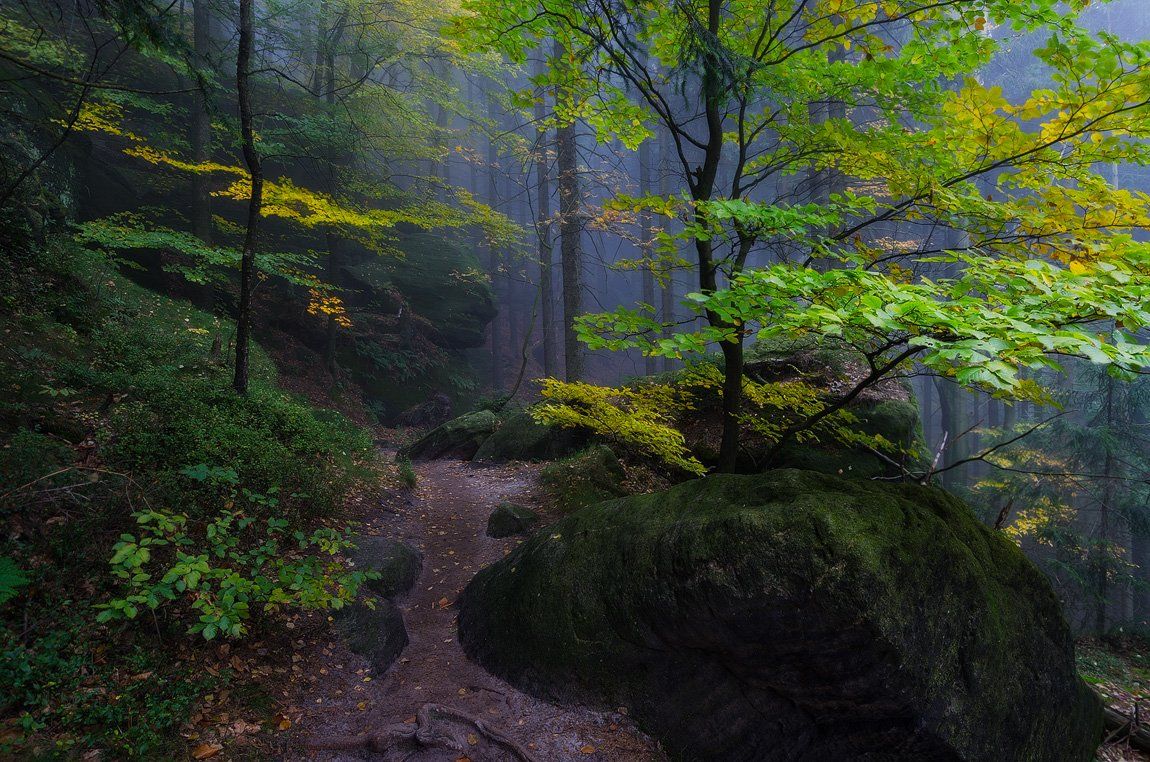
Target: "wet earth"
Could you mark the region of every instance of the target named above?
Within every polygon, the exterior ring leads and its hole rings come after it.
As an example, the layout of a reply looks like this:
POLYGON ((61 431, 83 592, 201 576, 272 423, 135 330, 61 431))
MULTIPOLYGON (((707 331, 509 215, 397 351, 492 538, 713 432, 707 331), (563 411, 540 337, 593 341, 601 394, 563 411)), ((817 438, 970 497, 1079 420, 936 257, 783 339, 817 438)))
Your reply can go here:
POLYGON ((410 643, 386 674, 373 674, 364 659, 348 651, 334 636, 293 654, 293 670, 305 676, 287 696, 293 726, 285 760, 448 760, 452 762, 518 760, 664 760, 657 744, 634 727, 624 706, 605 713, 582 707, 560 707, 525 694, 483 670, 467 658, 457 640, 457 598, 478 569, 508 554, 521 538, 495 539, 486 536, 486 519, 503 499, 538 507, 535 466, 481 467, 455 461, 434 461, 417 465, 417 488, 397 505, 387 504, 364 526, 364 535, 382 535, 408 543, 424 554, 423 572, 412 590, 396 601, 403 614, 410 643))

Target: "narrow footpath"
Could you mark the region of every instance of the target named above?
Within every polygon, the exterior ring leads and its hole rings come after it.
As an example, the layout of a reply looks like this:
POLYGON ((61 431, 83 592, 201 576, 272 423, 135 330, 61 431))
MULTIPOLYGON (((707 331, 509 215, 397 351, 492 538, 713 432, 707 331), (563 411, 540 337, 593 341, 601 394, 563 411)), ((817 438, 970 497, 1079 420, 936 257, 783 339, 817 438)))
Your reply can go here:
POLYGON ((440 760, 480 762, 510 760, 661 760, 665 758, 654 743, 632 725, 623 706, 605 714, 584 708, 561 708, 522 693, 468 660, 458 642, 456 600, 477 570, 509 553, 521 539, 496 540, 486 536, 487 517, 503 499, 534 506, 537 470, 530 466, 480 468, 458 461, 435 461, 417 465, 418 485, 406 504, 383 506, 381 514, 364 531, 407 542, 424 553, 423 571, 414 589, 398 600, 411 642, 385 675, 372 675, 365 662, 338 642, 322 644, 293 656, 294 666, 308 676, 302 694, 292 697, 295 710, 292 746, 285 758, 293 760, 440 760))

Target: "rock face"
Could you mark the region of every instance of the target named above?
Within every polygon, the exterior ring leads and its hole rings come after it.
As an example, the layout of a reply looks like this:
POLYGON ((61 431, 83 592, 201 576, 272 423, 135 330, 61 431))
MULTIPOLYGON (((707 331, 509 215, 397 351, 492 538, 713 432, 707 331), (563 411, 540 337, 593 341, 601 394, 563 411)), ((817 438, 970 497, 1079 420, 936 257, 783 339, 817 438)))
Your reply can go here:
POLYGON ((489 517, 487 525, 487 535, 493 538, 502 538, 517 535, 528 534, 540 521, 539 516, 529 508, 511 503, 505 502, 499 504, 489 517))
POLYGON ((423 558, 419 551, 401 542, 381 537, 359 538, 356 549, 350 555, 358 570, 380 573, 380 579, 366 581, 364 586, 369 590, 385 598, 390 598, 407 592, 416 582, 422 569, 423 558))
POLYGON ((553 460, 574 453, 588 444, 590 438, 588 433, 580 430, 548 426, 536 422, 526 410, 518 410, 500 416, 496 429, 480 446, 473 459, 479 462, 500 463, 514 460, 525 461, 536 461, 553 460))
POLYGON ((495 430, 496 415, 487 409, 466 414, 451 420, 433 429, 418 440, 400 450, 398 455, 399 459, 418 460, 430 460, 444 458, 472 459, 482 442, 495 430))
POLYGON ((679 485, 665 492, 601 503, 568 516, 477 575, 461 599, 460 636, 469 654, 496 675, 550 699, 612 707, 622 705, 677 758, 696 760, 965 760, 1085 762, 1091 758, 1102 728, 1099 704, 1074 671, 1073 642, 1047 581, 1012 543, 980 524, 966 505, 936 489, 855 481, 805 471, 783 470, 750 476, 716 476, 679 485))

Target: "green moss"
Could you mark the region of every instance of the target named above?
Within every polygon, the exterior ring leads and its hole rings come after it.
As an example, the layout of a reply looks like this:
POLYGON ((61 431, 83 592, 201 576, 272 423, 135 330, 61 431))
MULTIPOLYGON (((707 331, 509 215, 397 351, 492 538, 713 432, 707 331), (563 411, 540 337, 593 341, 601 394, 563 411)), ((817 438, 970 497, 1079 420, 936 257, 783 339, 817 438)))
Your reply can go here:
POLYGON ((468 460, 473 457, 483 442, 495 429, 497 420, 495 414, 487 409, 464 414, 433 429, 419 439, 403 447, 397 455, 397 460, 424 460, 450 457, 468 460))
POLYGON ((551 460, 571 454, 588 443, 589 436, 586 432, 544 425, 535 421, 527 410, 514 410, 499 414, 495 431, 482 444, 473 459, 480 462, 500 463, 510 461, 536 461, 551 460))
POLYGON ((350 554, 356 568, 361 571, 375 572, 380 575, 378 579, 368 580, 363 586, 380 596, 388 598, 403 594, 413 587, 422 571, 423 561, 422 553, 404 543, 381 537, 358 538, 356 549, 350 554))
POLYGON ((718 476, 682 484, 666 492, 603 502, 565 518, 477 576, 464 595, 460 631, 469 651, 491 670, 517 684, 560 699, 632 706, 643 724, 685 759, 752 755, 770 740, 753 729, 718 733, 731 707, 764 707, 801 727, 835 691, 841 692, 843 733, 849 732, 852 690, 861 705, 885 695, 913 719, 901 732, 967 759, 1088 760, 1101 729, 1098 706, 1074 672, 1073 645, 1050 584, 1012 543, 981 525, 967 507, 940 490, 854 481, 786 469, 757 476, 718 476), (694 722, 692 711, 711 702, 714 715, 694 722), (747 682, 732 683, 731 674, 747 674, 747 682))
POLYGON ((568 512, 627 494, 623 486, 626 474, 614 452, 605 445, 596 445, 545 466, 541 473, 540 482, 547 494, 561 511, 568 512))
POLYGON ((501 502, 489 517, 487 525, 487 535, 494 538, 503 538, 515 535, 527 534, 539 523, 540 519, 538 515, 528 507, 507 502, 501 502))

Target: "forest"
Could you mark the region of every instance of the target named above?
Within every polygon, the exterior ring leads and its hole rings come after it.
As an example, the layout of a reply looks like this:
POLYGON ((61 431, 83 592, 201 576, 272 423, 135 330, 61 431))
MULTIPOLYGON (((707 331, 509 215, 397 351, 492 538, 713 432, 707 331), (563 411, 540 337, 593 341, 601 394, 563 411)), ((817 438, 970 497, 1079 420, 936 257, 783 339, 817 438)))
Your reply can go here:
POLYGON ((1150 7, 1135 0, 0 0, 0 760, 585 760, 1108 762, 1150 760, 1150 483, 1150 7))

